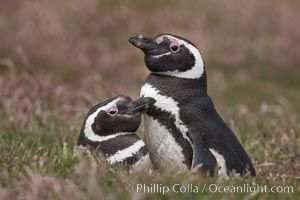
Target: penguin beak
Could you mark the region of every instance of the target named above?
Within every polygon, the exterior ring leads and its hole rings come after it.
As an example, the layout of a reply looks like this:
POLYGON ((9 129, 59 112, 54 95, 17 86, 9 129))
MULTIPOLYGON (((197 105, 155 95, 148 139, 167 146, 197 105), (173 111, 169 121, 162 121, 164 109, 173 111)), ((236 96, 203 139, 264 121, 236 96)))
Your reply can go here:
POLYGON ((128 107, 128 111, 126 112, 131 113, 140 113, 144 111, 154 104, 157 101, 153 98, 149 97, 143 97, 145 98, 141 98, 137 100, 131 102, 128 107))
POLYGON ((140 34, 132 34, 129 38, 129 42, 136 47, 139 48, 144 51, 151 50, 155 48, 156 46, 157 48, 157 44, 154 39, 147 37, 144 36, 140 34))

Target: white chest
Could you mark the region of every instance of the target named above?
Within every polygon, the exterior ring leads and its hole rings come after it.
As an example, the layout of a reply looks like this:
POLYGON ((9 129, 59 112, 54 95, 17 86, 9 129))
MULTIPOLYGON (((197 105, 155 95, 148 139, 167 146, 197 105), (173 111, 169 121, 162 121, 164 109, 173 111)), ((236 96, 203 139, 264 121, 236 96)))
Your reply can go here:
MULTIPOLYGON (((187 169, 187 165, 184 163, 185 159, 182 147, 177 143, 172 135, 168 129, 151 116, 145 115, 145 129, 144 133, 145 137, 145 142, 149 152, 151 159, 154 164, 154 166, 162 170, 178 170, 187 169)), ((189 138, 187 136, 187 132, 188 130, 184 123, 180 119, 178 103, 172 98, 159 93, 159 92, 155 87, 148 83, 146 83, 141 89, 140 97, 152 97, 156 100, 155 107, 165 112, 171 113, 171 114, 175 119, 175 125, 182 134, 182 136, 190 142, 189 138)))
POLYGON ((192 144, 188 136, 187 135, 188 129, 186 125, 184 124, 180 118, 180 114, 179 110, 178 102, 173 99, 173 98, 159 93, 158 89, 148 83, 147 83, 142 86, 140 96, 143 97, 151 97, 155 99, 156 103, 155 102, 154 107, 158 108, 163 111, 165 111, 172 114, 171 115, 175 118, 175 124, 174 124, 182 134, 183 139, 184 138, 192 144))
POLYGON ((182 148, 178 145, 173 137, 169 131, 156 120, 146 115, 144 116, 145 122, 145 142, 149 152, 150 157, 155 167, 159 169, 164 171, 173 170, 178 170, 187 169, 187 165, 184 163, 185 159, 182 152, 182 148))

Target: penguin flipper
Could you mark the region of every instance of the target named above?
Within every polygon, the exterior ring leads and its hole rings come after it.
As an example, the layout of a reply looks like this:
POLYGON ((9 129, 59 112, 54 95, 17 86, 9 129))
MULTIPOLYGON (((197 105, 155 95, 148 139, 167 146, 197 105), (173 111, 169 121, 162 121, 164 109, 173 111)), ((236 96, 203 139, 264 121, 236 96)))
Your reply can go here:
POLYGON ((195 135, 191 134, 193 143, 193 155, 192 168, 194 168, 198 166, 199 165, 201 165, 200 171, 201 170, 205 175, 208 171, 211 176, 213 176, 217 162, 216 159, 210 151, 206 147, 200 135, 195 135))

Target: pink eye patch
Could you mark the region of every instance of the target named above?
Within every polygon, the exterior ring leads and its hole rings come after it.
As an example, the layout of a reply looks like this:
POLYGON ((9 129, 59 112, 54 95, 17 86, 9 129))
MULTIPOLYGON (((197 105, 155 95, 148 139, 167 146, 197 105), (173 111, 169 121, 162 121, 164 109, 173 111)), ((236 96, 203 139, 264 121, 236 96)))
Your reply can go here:
POLYGON ((171 42, 169 46, 171 51, 174 53, 178 52, 180 48, 180 46, 178 42, 174 39, 173 38, 169 38, 169 39, 171 42))
POLYGON ((177 40, 172 37, 164 36, 162 36, 156 39, 156 43, 159 44, 163 42, 164 38, 168 38, 170 42, 169 47, 171 52, 176 53, 180 50, 180 45, 177 40))
POLYGON ((179 44, 176 40, 172 39, 170 39, 171 43, 170 42, 170 47, 175 46, 179 46, 179 44))

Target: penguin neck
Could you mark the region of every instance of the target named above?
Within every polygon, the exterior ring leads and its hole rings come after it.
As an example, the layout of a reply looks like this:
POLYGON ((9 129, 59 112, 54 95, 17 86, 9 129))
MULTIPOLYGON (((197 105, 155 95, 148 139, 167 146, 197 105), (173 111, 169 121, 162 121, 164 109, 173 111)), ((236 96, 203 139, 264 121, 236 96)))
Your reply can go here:
POLYGON ((179 93, 183 92, 188 93, 188 91, 193 91, 194 94, 195 90, 200 96, 206 96, 207 94, 207 78, 205 68, 202 75, 200 78, 197 78, 193 79, 174 77, 176 76, 171 76, 160 74, 154 73, 150 73, 150 75, 146 78, 145 83, 149 83, 164 93, 172 92, 173 93, 179 93))
POLYGON ((117 137, 128 136, 133 136, 137 134, 134 132, 122 132, 114 133, 107 135, 102 135, 102 136, 93 132, 92 134, 86 134, 85 135, 84 130, 82 130, 79 137, 78 141, 78 145, 87 146, 85 145, 90 145, 94 147, 96 147, 103 142, 105 142, 109 140, 113 140, 117 138, 117 137))

